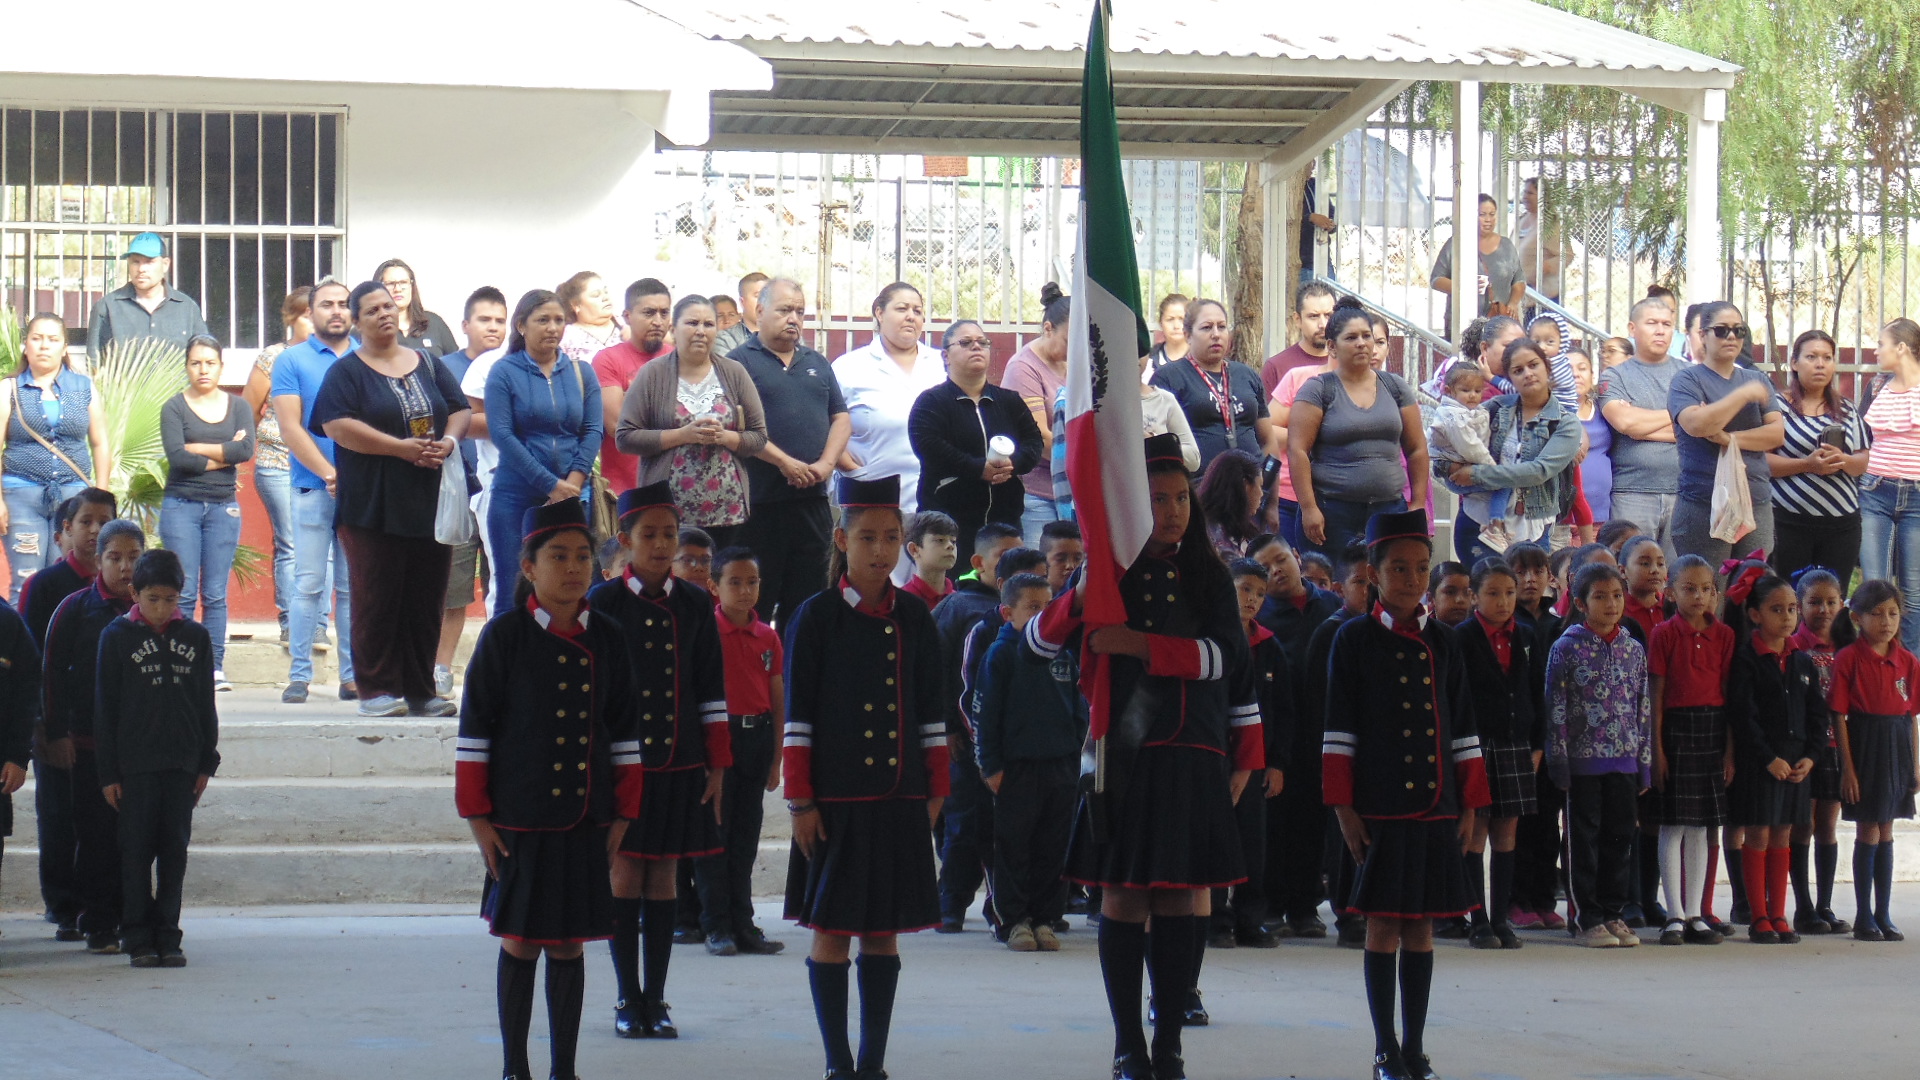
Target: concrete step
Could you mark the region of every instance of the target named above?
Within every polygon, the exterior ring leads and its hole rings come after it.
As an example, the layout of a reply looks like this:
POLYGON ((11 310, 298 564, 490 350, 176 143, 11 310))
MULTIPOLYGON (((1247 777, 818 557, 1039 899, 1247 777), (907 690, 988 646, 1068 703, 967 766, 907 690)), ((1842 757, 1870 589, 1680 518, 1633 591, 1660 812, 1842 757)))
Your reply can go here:
MULTIPOLYGON (((229 626, 224 672, 230 682, 242 686, 284 686, 288 678, 290 659, 287 646, 280 642, 278 626, 272 623, 234 623, 229 626)), ((330 691, 337 683, 338 667, 338 635, 333 635, 335 647, 314 654, 314 687, 326 686, 330 691)), ((484 620, 470 617, 455 654, 453 667, 457 678, 463 672, 484 620)))
MULTIPOLYGON (((294 845, 354 843, 460 843, 469 840, 469 829, 455 812, 452 777, 364 777, 348 779, 233 779, 222 776, 211 782, 193 816, 193 836, 195 845, 294 845)), ((16 794, 17 820, 9 845, 33 846, 39 841, 33 813, 34 785, 31 781, 16 794)))

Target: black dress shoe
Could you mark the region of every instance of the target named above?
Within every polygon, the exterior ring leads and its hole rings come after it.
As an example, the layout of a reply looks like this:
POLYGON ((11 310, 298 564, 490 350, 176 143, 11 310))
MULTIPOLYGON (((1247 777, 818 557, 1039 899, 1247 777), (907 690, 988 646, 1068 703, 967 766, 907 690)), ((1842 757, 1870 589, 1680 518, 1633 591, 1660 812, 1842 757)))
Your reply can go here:
POLYGON ((1749 941, 1755 944, 1781 944, 1781 937, 1772 927, 1770 920, 1762 920, 1749 924, 1749 941))
POLYGON ((1851 924, 1840 918, 1829 908, 1821 908, 1818 914, 1829 926, 1828 932, 1834 934, 1844 934, 1849 932, 1852 928, 1851 924))
POLYGON ((1126 1054, 1114 1059, 1111 1075, 1113 1080, 1159 1080, 1152 1066, 1144 1056, 1135 1054, 1126 1054))
POLYGON ((1472 948, 1487 950, 1498 949, 1502 946, 1491 925, 1487 924, 1480 924, 1472 927, 1469 936, 1469 943, 1472 948))
POLYGON ((650 1038, 663 1039, 677 1039, 678 1035, 677 1027, 673 1023, 668 1012, 669 1006, 664 1002, 648 1002, 645 1006, 645 1024, 650 1038))
POLYGON ((1405 1055, 1404 1065, 1406 1074, 1411 1080, 1440 1080, 1437 1074, 1433 1069, 1429 1058, 1426 1054, 1405 1055))
POLYGON ((641 1022, 642 1008, 639 1002, 631 1004, 623 1000, 616 1003, 615 1012, 615 1032, 618 1037, 630 1039, 647 1038, 650 1034, 641 1022))
POLYGON ((1241 932, 1236 932, 1236 944, 1240 946, 1265 949, 1270 948, 1276 948, 1280 945, 1278 936, 1263 926, 1252 930, 1241 932))
POLYGON ((1868 921, 1863 920, 1851 930, 1855 940, 1870 942, 1881 942, 1886 940, 1878 926, 1868 921))
POLYGON ((1884 940, 1890 942, 1899 942, 1904 941, 1904 936, 1890 920, 1876 918, 1876 922, 1884 940))
POLYGON ((55 932, 54 939, 59 942, 80 942, 86 940, 86 935, 77 927, 76 923, 70 921, 60 923, 55 932))
POLYGON ((1399 1054, 1377 1054, 1373 1060, 1372 1080, 1411 1080, 1405 1065, 1399 1054))
POLYGON ((1522 941, 1509 923, 1504 922, 1493 925, 1492 930, 1500 948, 1507 950, 1516 950, 1523 947, 1522 941))
POLYGON ((1175 1054, 1155 1055, 1151 1062, 1156 1080, 1187 1080, 1183 1057, 1175 1054))
POLYGON ((1210 1016, 1206 1009, 1202 1000, 1201 992, 1196 989, 1189 991, 1182 1017, 1183 1026, 1190 1027, 1208 1026, 1210 1022, 1210 1016))
POLYGON ((760 928, 750 926, 747 930, 737 935, 734 940, 738 952, 750 955, 774 955, 784 951, 785 943, 768 939, 760 928))
POLYGON ((1817 911, 1796 911, 1793 921, 1793 927, 1799 934, 1808 935, 1824 935, 1832 932, 1832 926, 1817 911))
POLYGON ((1288 923, 1292 931, 1292 936, 1303 938, 1313 938, 1324 939, 1327 935, 1327 928, 1324 922, 1316 915, 1309 915, 1303 918, 1289 918, 1288 923))

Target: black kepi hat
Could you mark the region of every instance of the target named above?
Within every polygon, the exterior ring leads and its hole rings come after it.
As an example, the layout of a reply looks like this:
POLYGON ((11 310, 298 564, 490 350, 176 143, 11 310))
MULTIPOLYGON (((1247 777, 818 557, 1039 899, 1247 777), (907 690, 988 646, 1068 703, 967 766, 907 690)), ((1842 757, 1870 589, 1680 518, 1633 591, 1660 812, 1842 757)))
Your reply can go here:
POLYGON ((843 477, 838 481, 838 493, 840 505, 845 509, 896 508, 900 506, 900 478, 896 475, 866 480, 843 477))
POLYGON ((522 515, 522 529, 523 541, 530 541, 540 536, 567 528, 587 529, 588 523, 584 505, 579 499, 574 498, 547 505, 529 507, 522 515))
POLYGON ((648 509, 662 507, 674 510, 678 514, 677 506, 674 502, 670 483, 666 480, 626 490, 620 495, 617 502, 617 521, 622 532, 628 528, 631 518, 648 509))
POLYGON ((1366 530, 1366 544, 1369 549, 1386 542, 1404 538, 1413 538, 1425 541, 1431 546, 1431 534, 1425 509, 1416 509, 1407 511, 1375 514, 1368 519, 1366 530))
POLYGON ((1158 462, 1169 461, 1184 465, 1184 458, 1179 437, 1171 432, 1147 437, 1145 441, 1145 458, 1149 467, 1158 462))

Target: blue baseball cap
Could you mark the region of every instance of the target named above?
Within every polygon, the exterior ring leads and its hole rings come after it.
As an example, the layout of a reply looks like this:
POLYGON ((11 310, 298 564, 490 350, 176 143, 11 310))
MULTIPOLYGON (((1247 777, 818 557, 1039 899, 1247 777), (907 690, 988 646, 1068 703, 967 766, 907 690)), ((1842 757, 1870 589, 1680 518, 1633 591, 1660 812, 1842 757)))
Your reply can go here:
POLYGON ((135 237, 121 257, 139 256, 151 259, 165 257, 167 251, 165 241, 158 233, 146 232, 135 237))

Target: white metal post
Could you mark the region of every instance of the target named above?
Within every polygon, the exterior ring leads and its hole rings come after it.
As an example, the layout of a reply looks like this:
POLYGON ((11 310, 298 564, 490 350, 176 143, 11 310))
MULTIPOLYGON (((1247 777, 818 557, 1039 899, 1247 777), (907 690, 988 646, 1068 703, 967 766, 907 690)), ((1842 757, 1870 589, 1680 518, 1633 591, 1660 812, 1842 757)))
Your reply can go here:
POLYGON ((1454 130, 1453 275, 1449 309, 1451 313, 1451 336, 1456 337, 1479 312, 1479 296, 1476 290, 1478 271, 1477 207, 1480 188, 1480 151, 1481 147, 1480 86, 1479 81, 1462 81, 1456 84, 1454 130))
POLYGON ((1262 298, 1264 355, 1273 356, 1286 349, 1287 324, 1291 311, 1290 299, 1295 281, 1290 274, 1288 254, 1293 241, 1288 227, 1289 215, 1295 196, 1291 179, 1271 164, 1263 164, 1260 171, 1264 226, 1262 234, 1262 298))
POLYGON ((1685 298, 1689 304, 1721 298, 1725 290, 1721 266, 1718 177, 1719 153, 1719 128, 1727 110, 1725 90, 1708 89, 1701 92, 1698 107, 1689 111, 1689 133, 1687 149, 1686 264, 1685 298))

